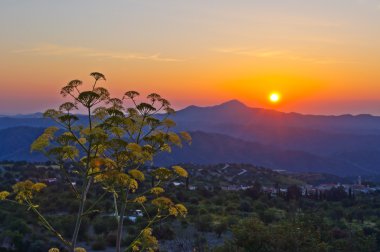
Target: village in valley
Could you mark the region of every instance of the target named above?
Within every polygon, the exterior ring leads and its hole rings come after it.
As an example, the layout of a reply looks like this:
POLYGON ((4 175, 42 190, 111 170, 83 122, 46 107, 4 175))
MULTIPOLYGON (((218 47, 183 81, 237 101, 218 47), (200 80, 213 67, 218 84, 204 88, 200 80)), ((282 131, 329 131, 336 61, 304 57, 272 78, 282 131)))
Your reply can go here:
MULTIPOLYGON (((369 182, 359 177, 342 178, 334 175, 314 173, 292 173, 282 170, 274 170, 247 164, 231 164, 212 165, 180 164, 188 171, 189 177, 182 179, 175 179, 169 182, 163 189, 177 201, 185 202, 188 209, 188 216, 181 220, 168 219, 155 228, 154 232, 160 239, 160 246, 168 251, 191 251, 193 247, 204 248, 215 248, 223 246, 225 239, 231 239, 232 234, 229 228, 252 217, 259 218, 268 223, 287 220, 294 212, 301 211, 296 205, 302 206, 305 214, 312 210, 319 205, 329 204, 325 214, 334 219, 337 213, 340 218, 344 216, 359 228, 373 227, 373 211, 363 212, 362 207, 380 191, 380 187, 374 182, 369 182), (348 205, 356 207, 347 213, 340 205, 348 205)), ((68 236, 71 231, 66 224, 73 221, 72 216, 76 213, 75 204, 69 203, 68 199, 72 193, 72 189, 81 186, 81 182, 77 178, 76 165, 68 163, 66 168, 69 174, 63 174, 57 165, 51 163, 3 162, 0 166, 0 176, 3 182, 1 186, 6 188, 19 181, 28 180, 45 183, 48 187, 39 197, 39 201, 44 204, 42 210, 50 216, 56 218, 58 227, 68 236), (71 183, 66 183, 69 178, 71 183)), ((87 217, 92 221, 92 225, 85 224, 85 236, 81 237, 81 246, 98 250, 107 249, 114 243, 114 233, 111 232, 118 213, 111 194, 87 217)), ((142 226, 152 209, 143 209, 140 205, 132 204, 124 217, 128 233, 132 238, 136 231, 135 225, 142 226)), ((15 246, 13 242, 16 234, 10 233, 13 227, 4 222, 4 233, 9 238, 3 239, 1 246, 11 248, 15 246)), ((149 189, 156 183, 154 177, 148 177, 141 187, 149 189)), ((102 188, 97 188, 94 194, 89 196, 92 203, 99 198, 98 192, 102 188)), ((26 230, 30 227, 36 227, 37 223, 31 222, 20 225, 26 230)), ((19 219, 22 223, 27 214, 17 209, 19 219)), ((46 235, 38 230, 35 234, 35 239, 42 239, 46 235)), ((5 209, 4 215, 13 214, 14 210, 10 207, 9 212, 5 209)), ((145 167, 147 174, 153 171, 154 167, 145 167)), ((22 244, 28 244, 29 240, 25 239, 22 244)), ((332 231, 336 224, 331 224, 332 231)), ((372 244, 373 240, 367 241, 372 244)))
MULTIPOLYGON (((287 196, 289 187, 296 186, 299 196, 314 199, 324 199, 326 192, 333 190, 343 192, 350 198, 361 193, 367 194, 373 192, 380 191, 380 186, 373 182, 362 180, 361 176, 347 178, 343 178, 328 174, 287 172, 286 170, 274 170, 247 164, 229 164, 207 165, 181 164, 189 171, 189 177, 184 181, 172 181, 170 186, 174 188, 183 188, 189 191, 201 190, 214 191, 244 191, 254 189, 269 197, 287 196)), ((59 166, 48 163, 31 164, 23 162, 12 162, 8 163, 4 162, 0 167, 0 175, 9 180, 14 180, 15 183, 23 179, 28 179, 35 182, 42 182, 48 184, 55 184, 64 179, 59 171, 59 166), (27 166, 30 173, 30 177, 25 177, 28 175, 22 174, 21 178, 17 176, 27 166)), ((73 164, 69 164, 69 171, 72 172, 73 178, 71 182, 72 186, 76 186, 75 173, 75 168, 73 164)), ((152 171, 152 168, 147 167, 147 172, 152 171)), ((141 211, 137 215, 142 216, 141 211)))
POLYGON ((375 183, 366 181, 363 182, 361 176, 346 178, 342 178, 337 176, 326 174, 311 173, 305 174, 289 172, 285 170, 273 170, 261 167, 257 167, 249 164, 237 164, 201 165, 188 165, 184 164, 183 166, 188 168, 190 176, 188 180, 192 181, 187 185, 183 182, 173 182, 174 187, 186 186, 188 190, 206 189, 211 191, 215 190, 232 191, 243 191, 251 189, 255 187, 255 183, 259 185, 262 192, 270 197, 276 197, 280 195, 285 196, 288 192, 288 186, 295 185, 299 188, 301 197, 319 198, 323 197, 324 193, 334 188, 345 192, 350 197, 354 197, 354 194, 361 193, 368 193, 380 191, 380 186, 377 186, 375 183), (307 177, 307 182, 301 180, 307 177))

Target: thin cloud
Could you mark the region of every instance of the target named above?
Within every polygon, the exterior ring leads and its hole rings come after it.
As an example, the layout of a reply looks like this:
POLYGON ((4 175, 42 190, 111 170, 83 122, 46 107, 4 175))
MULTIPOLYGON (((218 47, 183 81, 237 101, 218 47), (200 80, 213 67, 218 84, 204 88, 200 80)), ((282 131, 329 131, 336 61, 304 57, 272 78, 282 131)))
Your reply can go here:
POLYGON ((287 53, 287 51, 277 50, 264 49, 254 50, 247 48, 241 47, 238 47, 234 48, 218 48, 214 49, 214 51, 222 53, 226 53, 239 55, 243 55, 259 57, 266 58, 277 57, 275 56, 283 55, 287 53))
POLYGON ((306 20, 308 19, 302 20, 295 20, 291 22, 291 24, 299 26, 311 27, 330 28, 340 28, 344 26, 344 24, 339 22, 328 21, 312 20, 306 20))
POLYGON ((176 62, 185 61, 182 59, 163 57, 160 53, 150 54, 137 53, 127 52, 121 52, 101 51, 89 48, 81 47, 71 47, 59 45, 51 44, 45 44, 37 47, 15 50, 14 49, 13 53, 22 54, 34 54, 52 56, 62 56, 67 55, 85 57, 94 57, 100 59, 109 59, 124 60, 128 61, 133 60, 145 60, 149 61, 172 62, 176 62))
POLYGON ((300 55, 294 52, 287 50, 262 49, 253 49, 241 47, 235 47, 233 48, 217 48, 212 50, 220 53, 249 56, 259 58, 279 59, 296 61, 300 61, 313 63, 320 64, 332 64, 345 63, 349 64, 358 63, 357 61, 342 60, 338 59, 318 57, 311 56, 305 55, 300 55))
POLYGON ((333 45, 338 45, 347 44, 347 41, 343 41, 336 39, 331 38, 315 37, 307 37, 303 38, 299 37, 281 37, 281 39, 286 40, 295 41, 299 41, 309 43, 315 43, 333 45))

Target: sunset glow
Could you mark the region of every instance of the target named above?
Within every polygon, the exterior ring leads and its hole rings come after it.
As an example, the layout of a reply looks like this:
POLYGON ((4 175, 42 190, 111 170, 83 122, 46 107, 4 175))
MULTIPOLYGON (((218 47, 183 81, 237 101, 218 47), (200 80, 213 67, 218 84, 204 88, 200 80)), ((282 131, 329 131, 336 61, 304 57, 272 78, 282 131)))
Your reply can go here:
POLYGON ((233 99, 237 99, 252 107, 271 107, 268 101, 268 90, 280 90, 286 94, 286 102, 281 101, 281 111, 321 114, 366 113, 380 114, 380 74, 378 70, 380 55, 380 9, 378 0, 347 1, 335 0, 307 1, 298 0, 270 1, 200 1, 179 1, 117 0, 112 3, 96 0, 89 2, 67 1, 61 2, 39 1, 2 1, 0 11, 0 30, 2 37, 0 44, 0 87, 0 113, 27 113, 41 111, 60 103, 59 89, 69 80, 78 78, 86 82, 92 81, 87 73, 98 70, 107 76, 106 87, 116 96, 121 97, 126 90, 136 90, 145 95, 155 91, 169 100, 177 110, 190 105, 209 106, 233 99))

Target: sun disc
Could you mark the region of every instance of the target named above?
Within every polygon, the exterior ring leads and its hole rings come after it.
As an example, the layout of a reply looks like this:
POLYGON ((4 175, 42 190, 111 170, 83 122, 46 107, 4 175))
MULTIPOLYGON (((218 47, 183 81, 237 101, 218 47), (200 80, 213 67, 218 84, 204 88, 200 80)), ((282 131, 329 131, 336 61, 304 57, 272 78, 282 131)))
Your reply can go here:
POLYGON ((280 99, 280 94, 278 93, 271 93, 269 96, 269 100, 273 103, 277 103, 280 99))

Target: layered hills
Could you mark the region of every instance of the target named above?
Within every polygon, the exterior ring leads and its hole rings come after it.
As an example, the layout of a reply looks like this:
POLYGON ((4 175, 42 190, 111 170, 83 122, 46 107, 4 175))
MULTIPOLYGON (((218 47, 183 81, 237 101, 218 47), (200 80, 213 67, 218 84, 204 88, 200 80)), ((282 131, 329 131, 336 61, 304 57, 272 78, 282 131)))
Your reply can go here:
MULTIPOLYGON (((305 115, 297 113, 287 113, 259 108, 251 108, 236 100, 232 100, 219 105, 207 107, 190 106, 177 112, 173 119, 177 122, 177 131, 184 130, 189 131, 193 138, 193 145, 174 150, 170 155, 165 154, 158 157, 155 163, 165 165, 182 162, 200 164, 209 164, 225 162, 244 163, 250 163, 267 167, 292 171, 324 172, 342 175, 380 174, 380 117, 369 115, 343 115, 335 116, 313 115, 305 115)), ((40 154, 30 153, 29 145, 45 128, 55 124, 37 113, 32 115, 4 116, 0 117, 0 160, 22 160, 33 161, 44 160, 40 154)))

